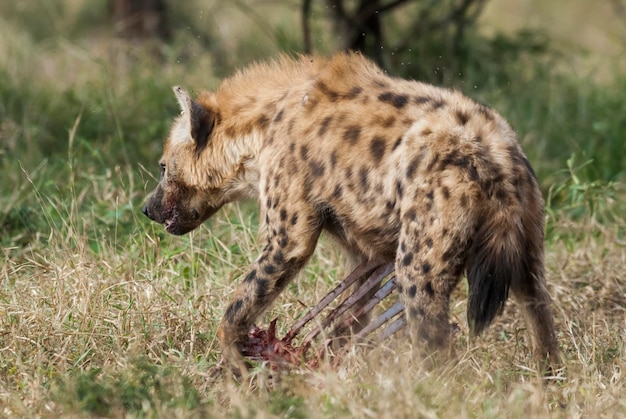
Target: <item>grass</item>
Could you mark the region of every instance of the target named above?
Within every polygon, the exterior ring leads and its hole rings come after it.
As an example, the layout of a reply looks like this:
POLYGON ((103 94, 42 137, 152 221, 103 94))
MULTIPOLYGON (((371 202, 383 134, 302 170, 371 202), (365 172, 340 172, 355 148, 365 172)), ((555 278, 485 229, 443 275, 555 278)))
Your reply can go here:
MULTIPOLYGON (((215 327, 246 265, 258 254, 256 211, 249 203, 228 206, 197 231, 183 237, 171 237, 140 214, 144 196, 154 185, 162 139, 178 108, 169 86, 183 82, 188 88, 214 87, 218 74, 250 58, 242 55, 218 70, 211 54, 202 54, 193 34, 183 34, 156 54, 144 48, 112 41, 97 18, 100 2, 90 1, 84 11, 77 0, 67 0, 33 15, 6 3, 0 8, 0 212, 0 415, 8 417, 83 417, 92 415, 118 417, 380 417, 614 417, 626 414, 625 358, 626 266, 624 163, 626 128, 626 79, 618 73, 600 84, 563 71, 549 71, 552 54, 497 66, 497 45, 483 44, 489 54, 480 71, 468 66, 463 78, 449 82, 498 109, 513 122, 542 182, 548 205, 546 221, 548 283, 554 302, 565 371, 545 381, 532 368, 525 327, 514 304, 509 304, 503 316, 480 339, 468 340, 463 286, 456 293, 451 314, 462 330, 454 340, 456 359, 430 371, 410 356, 411 344, 399 338, 380 347, 355 350, 339 366, 323 365, 316 371, 301 369, 280 376, 259 366, 250 380, 240 383, 209 375, 219 356, 215 327), (39 23, 60 13, 75 17, 49 27, 39 23)), ((331 242, 324 240, 298 281, 293 283, 260 323, 278 317, 282 330, 327 292, 341 272, 341 258, 331 242)), ((260 41, 242 36, 236 50, 243 53, 260 41)), ((264 39, 264 50, 274 52, 273 40, 264 39)))

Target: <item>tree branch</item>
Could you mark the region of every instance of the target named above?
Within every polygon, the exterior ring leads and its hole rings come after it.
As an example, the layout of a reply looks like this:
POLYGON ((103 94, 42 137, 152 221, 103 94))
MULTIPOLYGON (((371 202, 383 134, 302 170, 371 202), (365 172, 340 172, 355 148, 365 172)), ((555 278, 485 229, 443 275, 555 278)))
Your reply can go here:
POLYGON ((302 13, 301 20, 302 18, 303 41, 303 49, 306 54, 310 54, 312 51, 311 28, 310 27, 310 18, 311 0, 303 0, 302 7, 302 13))

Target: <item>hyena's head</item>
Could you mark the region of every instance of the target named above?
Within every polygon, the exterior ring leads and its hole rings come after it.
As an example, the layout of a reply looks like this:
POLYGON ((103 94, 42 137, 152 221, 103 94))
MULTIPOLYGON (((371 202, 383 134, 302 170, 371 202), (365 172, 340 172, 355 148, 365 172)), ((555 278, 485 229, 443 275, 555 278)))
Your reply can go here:
POLYGON ((219 117, 216 108, 212 109, 208 99, 198 103, 190 98, 187 92, 179 87, 173 88, 181 107, 181 114, 174 123, 165 144, 163 154, 160 160, 160 177, 158 185, 148 198, 142 211, 146 216, 164 226, 167 232, 177 235, 182 235, 196 228, 222 207, 227 200, 226 192, 223 183, 231 169, 228 163, 220 160, 220 156, 215 156, 215 147, 210 146, 219 117))

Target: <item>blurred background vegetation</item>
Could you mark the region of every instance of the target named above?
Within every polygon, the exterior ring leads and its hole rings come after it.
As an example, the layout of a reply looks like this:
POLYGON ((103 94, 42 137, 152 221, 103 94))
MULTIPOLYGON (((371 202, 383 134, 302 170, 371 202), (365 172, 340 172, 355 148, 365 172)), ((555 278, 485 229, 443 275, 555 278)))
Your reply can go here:
POLYGON ((71 227, 89 233, 95 251, 97 243, 113 231, 118 238, 146 227, 137 217, 146 191, 152 189, 163 138, 178 109, 170 88, 178 83, 193 91, 216 87, 220 79, 249 62, 283 53, 328 52, 356 48, 377 61, 390 74, 421 80, 461 90, 500 111, 516 127, 521 142, 538 173, 549 204, 549 213, 611 221, 622 208, 626 145, 626 4, 623 0, 598 0, 591 8, 586 0, 559 1, 555 0, 231 0, 28 0, 0 3, 0 242, 7 248, 45 240, 51 231, 62 231, 69 214, 85 221, 71 227))

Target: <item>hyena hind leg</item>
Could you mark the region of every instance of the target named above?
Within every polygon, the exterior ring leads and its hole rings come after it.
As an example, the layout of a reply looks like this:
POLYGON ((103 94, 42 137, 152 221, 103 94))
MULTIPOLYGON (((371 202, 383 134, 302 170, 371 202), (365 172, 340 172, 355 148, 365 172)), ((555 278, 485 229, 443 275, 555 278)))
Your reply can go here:
MULTIPOLYGON (((443 241, 431 240, 426 240, 427 244, 420 243, 418 239, 409 240, 409 237, 418 237, 414 234, 410 235, 401 234, 399 247, 396 262, 396 280, 398 284, 401 298, 405 305, 405 311, 411 339, 421 357, 426 358, 432 355, 448 357, 452 354, 450 343, 451 328, 449 321, 450 300, 452 292, 458 283, 460 276, 458 267, 441 263, 440 258, 433 256, 442 254, 446 252, 443 241)), ((424 236, 429 237, 428 232, 424 232, 424 236)))
POLYGON ((530 274, 525 282, 520 284, 512 283, 512 292, 521 309, 527 325, 532 335, 535 355, 542 368, 549 370, 554 367, 558 367, 561 361, 558 348, 552 311, 551 307, 552 303, 545 284, 543 273, 537 274, 530 274))

